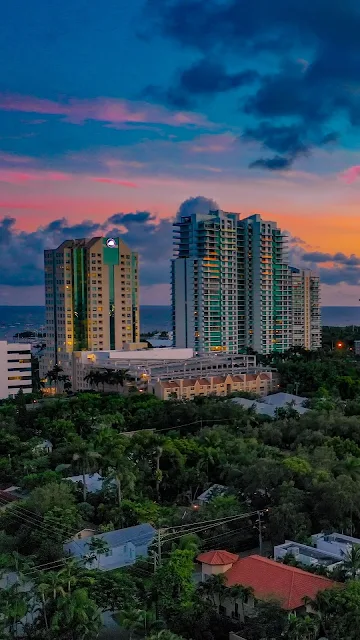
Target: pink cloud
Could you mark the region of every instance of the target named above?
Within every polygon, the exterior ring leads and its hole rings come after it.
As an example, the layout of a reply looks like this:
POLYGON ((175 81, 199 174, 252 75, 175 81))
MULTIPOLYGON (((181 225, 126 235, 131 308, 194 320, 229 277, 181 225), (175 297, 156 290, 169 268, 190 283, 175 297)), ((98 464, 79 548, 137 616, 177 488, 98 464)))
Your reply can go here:
POLYGON ((113 178, 101 177, 91 177, 90 180, 94 182, 107 184, 116 185, 132 188, 137 188, 138 185, 133 182, 121 180, 113 178))
POLYGON ((11 184, 23 184, 31 182, 47 181, 54 182, 69 180, 72 179, 70 175, 61 172, 51 171, 44 171, 24 172, 16 170, 4 170, 0 169, 0 182, 3 182, 11 184))
POLYGON ((200 136, 196 139, 193 142, 189 147, 190 152, 195 153, 220 153, 224 152, 229 151, 234 144, 237 138, 234 135, 225 133, 226 134, 206 135, 200 136))
POLYGON ((0 150, 0 162, 3 162, 9 164, 28 164, 33 162, 33 159, 31 157, 23 156, 1 152, 0 150))
POLYGON ((341 180, 345 182, 347 184, 351 184, 357 180, 357 179, 360 175, 360 165, 354 165, 345 171, 341 174, 340 175, 341 180))
POLYGON ((85 100, 71 99, 66 102, 54 101, 28 96, 8 94, 0 94, 0 110, 64 116, 70 123, 81 124, 87 120, 92 120, 115 124, 122 123, 141 123, 164 124, 175 126, 204 126, 209 124, 204 116, 189 112, 172 112, 162 106, 154 105, 148 103, 132 102, 126 100, 103 98, 99 98, 92 100, 85 100))

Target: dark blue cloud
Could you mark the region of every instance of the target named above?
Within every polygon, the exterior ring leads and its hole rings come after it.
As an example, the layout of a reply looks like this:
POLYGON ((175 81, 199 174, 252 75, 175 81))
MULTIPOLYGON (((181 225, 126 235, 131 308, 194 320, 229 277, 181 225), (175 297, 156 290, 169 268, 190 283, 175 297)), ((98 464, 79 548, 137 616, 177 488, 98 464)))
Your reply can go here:
POLYGON ((200 97, 208 98, 217 94, 226 92, 252 84, 259 78, 259 74, 256 70, 248 69, 232 73, 227 71, 223 63, 209 58, 203 58, 196 61, 187 68, 176 74, 176 80, 173 85, 166 89, 153 85, 149 85, 144 91, 144 96, 149 95, 155 99, 168 105, 178 108, 191 108, 196 106, 196 99, 200 97))
MULTIPOLYGON (((121 236, 131 248, 140 254, 140 279, 142 285, 148 285, 168 283, 170 278, 170 260, 172 256, 172 219, 157 220, 153 214, 147 211, 115 213, 102 223, 87 220, 79 224, 72 225, 66 218, 57 219, 31 232, 17 230, 15 218, 6 217, 0 220, 0 285, 17 287, 43 285, 43 250, 57 247, 66 239, 88 237, 99 235, 121 236)), ((204 213, 219 208, 216 202, 201 196, 186 199, 180 206, 179 211, 183 216, 194 211, 204 213)))
POLYGON ((269 158, 261 158, 254 161, 250 163, 249 168, 267 169, 272 171, 285 170, 290 168, 295 158, 290 158, 282 156, 277 155, 269 158))
POLYGON ((183 46, 203 52, 210 60, 217 56, 222 61, 239 56, 243 62, 252 59, 252 67, 261 70, 265 51, 272 63, 259 79, 257 90, 248 92, 241 102, 239 118, 252 118, 251 128, 255 131, 260 125, 253 124, 254 120, 271 118, 273 127, 297 127, 303 132, 296 144, 298 150, 293 150, 293 141, 289 140, 289 149, 278 149, 278 141, 269 143, 268 132, 260 139, 258 133, 253 137, 266 147, 279 153, 282 157, 256 159, 251 166, 273 169, 290 166, 299 155, 313 148, 341 141, 341 130, 347 131, 346 118, 351 126, 360 126, 360 98, 357 89, 360 60, 360 6, 357 0, 338 2, 334 0, 307 0, 297 3, 286 0, 244 0, 204 1, 198 0, 149 0, 148 4, 162 33, 183 46), (334 131, 334 118, 339 121, 339 131, 334 131))

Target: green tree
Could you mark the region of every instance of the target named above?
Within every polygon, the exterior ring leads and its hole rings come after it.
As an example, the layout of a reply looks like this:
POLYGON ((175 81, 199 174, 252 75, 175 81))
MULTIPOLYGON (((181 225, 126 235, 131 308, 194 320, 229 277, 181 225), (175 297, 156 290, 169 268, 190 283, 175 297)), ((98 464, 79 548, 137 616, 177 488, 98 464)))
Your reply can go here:
POLYGON ((92 444, 83 440, 79 444, 77 447, 77 451, 73 454, 73 460, 80 470, 82 475, 83 481, 83 499, 86 503, 87 493, 86 478, 86 474, 96 470, 98 467, 98 462, 100 457, 99 453, 95 451, 92 444))
POLYGON ((350 548, 346 554, 343 563, 344 567, 350 574, 353 580, 357 579, 359 577, 360 569, 360 544, 353 544, 350 548))
POLYGON ((240 602, 240 608, 239 617, 241 622, 244 622, 245 618, 244 611, 244 605, 253 594, 253 589, 250 587, 246 587, 240 584, 236 584, 226 590, 226 596, 232 601, 234 605, 240 602))
POLYGON ((328 640, 358 640, 359 634, 360 586, 360 581, 353 581, 345 584, 344 588, 336 588, 320 591, 311 603, 312 608, 317 614, 320 620, 321 630, 328 640))
POLYGON ((285 636, 286 640, 315 640, 318 638, 319 628, 319 621, 316 616, 306 615, 305 616, 293 614, 289 614, 288 627, 285 636))
POLYGON ((99 570, 100 566, 101 556, 105 554, 106 555, 110 550, 109 544, 107 542, 104 538, 98 536, 96 537, 92 536, 88 545, 88 547, 90 552, 90 556, 89 561, 97 559, 97 567, 99 570))
POLYGON ((166 620, 170 619, 180 611, 188 610, 192 606, 192 602, 195 591, 195 586, 193 580, 193 573, 194 567, 193 562, 194 554, 190 551, 183 551, 178 549, 171 552, 169 557, 158 569, 154 578, 154 584, 157 602, 160 610, 166 620))

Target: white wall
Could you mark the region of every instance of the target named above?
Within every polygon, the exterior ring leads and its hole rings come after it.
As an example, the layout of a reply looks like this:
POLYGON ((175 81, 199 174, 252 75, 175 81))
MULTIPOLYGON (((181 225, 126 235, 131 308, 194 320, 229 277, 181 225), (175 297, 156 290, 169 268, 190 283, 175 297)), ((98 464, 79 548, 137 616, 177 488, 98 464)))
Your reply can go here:
POLYGON ((9 343, 5 341, 0 341, 0 399, 6 398, 10 395, 14 397, 22 387, 24 393, 32 393, 31 368, 31 353, 21 353, 25 351, 31 351, 31 344, 9 343), (9 377, 14 378, 31 378, 29 379, 9 380, 9 377), (25 388, 30 386, 30 388, 25 388))

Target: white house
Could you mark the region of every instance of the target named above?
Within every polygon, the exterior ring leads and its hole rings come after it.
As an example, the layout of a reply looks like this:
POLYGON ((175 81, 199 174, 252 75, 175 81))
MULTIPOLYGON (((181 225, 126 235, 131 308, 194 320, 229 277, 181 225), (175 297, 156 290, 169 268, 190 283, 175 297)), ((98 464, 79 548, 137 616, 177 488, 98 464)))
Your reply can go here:
POLYGON ((134 564, 141 557, 147 558, 149 548, 153 541, 156 533, 155 529, 148 523, 138 525, 124 529, 120 529, 105 533, 67 542, 63 547, 65 553, 83 561, 87 568, 98 568, 105 571, 119 568, 134 564), (96 545, 102 542, 104 543, 104 551, 96 550, 96 545))
POLYGON ((305 566, 314 567, 322 566, 331 571, 341 563, 338 555, 326 551, 322 551, 316 548, 295 542, 286 540, 283 544, 274 547, 274 559, 279 561, 290 555, 294 557, 295 560, 305 566))
POLYGON ((226 486, 215 484, 211 486, 197 497, 194 503, 195 505, 202 506, 210 502, 213 498, 217 497, 224 496, 228 490, 226 486))
MULTIPOLYGON (((97 473, 92 474, 85 474, 85 481, 87 492, 92 493, 102 490, 103 486, 103 478, 97 473)), ((64 478, 64 480, 70 481, 74 483, 83 483, 83 475, 73 476, 64 478)))
POLYGON ((335 555, 340 559, 343 559, 351 550, 352 546, 356 545, 360 545, 360 539, 335 532, 328 534, 322 532, 317 534, 312 535, 312 542, 317 549, 335 555))

